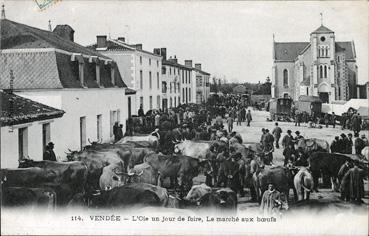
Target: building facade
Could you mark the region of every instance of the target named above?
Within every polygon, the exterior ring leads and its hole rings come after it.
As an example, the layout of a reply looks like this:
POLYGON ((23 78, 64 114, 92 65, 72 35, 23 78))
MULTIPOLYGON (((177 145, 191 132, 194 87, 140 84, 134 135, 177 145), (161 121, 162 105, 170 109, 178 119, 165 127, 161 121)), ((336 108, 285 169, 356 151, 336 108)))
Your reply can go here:
POLYGON ((333 31, 322 25, 311 33, 309 42, 273 42, 272 92, 272 97, 290 97, 296 101, 300 95, 320 96, 321 101, 327 103, 337 100, 348 100, 356 97, 356 89, 358 69, 356 63, 356 56, 354 42, 339 42, 335 41, 335 35, 333 31))
POLYGON ((161 78, 162 60, 161 56, 144 50, 142 48, 142 44, 136 44, 132 45, 125 42, 125 38, 121 37, 117 39, 109 39, 104 35, 102 36, 97 36, 97 43, 87 47, 93 49, 106 56, 113 59, 116 63, 122 76, 124 81, 129 88, 136 90, 135 100, 130 103, 132 114, 136 114, 141 104, 142 105, 145 113, 149 110, 154 109, 161 109, 162 80, 161 78))
MULTIPOLYGON (((55 154, 64 159, 68 150, 80 150, 87 144, 89 140, 93 141, 100 140, 107 142, 113 141, 113 126, 115 122, 124 122, 128 117, 126 86, 122 79, 118 68, 113 60, 101 54, 73 42, 73 32, 70 27, 56 27, 53 32, 39 29, 5 19, 0 22, 2 39, 0 47, 0 89, 4 90, 12 88, 14 94, 66 112, 62 118, 57 119, 50 124, 49 136, 51 141, 55 144, 55 154), (12 83, 9 75, 9 70, 13 70, 14 78, 12 83)), ((29 144, 43 135, 29 132, 27 137, 29 144)), ((30 158, 38 160, 42 159, 41 152, 29 152, 30 158)), ((7 144, 1 139, 1 150, 7 144)))
POLYGON ((210 74, 204 71, 202 71, 201 64, 197 63, 196 65, 195 63, 196 82, 196 103, 199 104, 206 102, 210 94, 210 74))

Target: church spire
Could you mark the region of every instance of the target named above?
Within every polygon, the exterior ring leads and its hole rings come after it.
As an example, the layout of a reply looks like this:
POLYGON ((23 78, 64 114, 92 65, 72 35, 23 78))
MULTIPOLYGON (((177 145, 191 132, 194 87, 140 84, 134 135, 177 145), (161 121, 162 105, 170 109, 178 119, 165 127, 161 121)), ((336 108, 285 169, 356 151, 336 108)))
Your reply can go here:
POLYGON ((51 20, 49 20, 48 23, 48 27, 49 31, 52 31, 51 20))
POLYGON ((5 6, 6 5, 2 4, 1 17, 1 19, 5 19, 6 18, 5 11, 5 6))
POLYGON ((323 26, 323 13, 320 13, 320 16, 321 26, 323 26))

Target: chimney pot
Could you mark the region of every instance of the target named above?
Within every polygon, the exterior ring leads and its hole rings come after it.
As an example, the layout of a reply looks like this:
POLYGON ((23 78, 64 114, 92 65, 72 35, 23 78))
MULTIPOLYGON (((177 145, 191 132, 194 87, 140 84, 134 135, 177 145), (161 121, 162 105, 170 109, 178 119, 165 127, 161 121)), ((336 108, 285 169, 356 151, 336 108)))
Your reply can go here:
POLYGON ((160 50, 160 54, 163 58, 163 60, 167 60, 167 49, 165 48, 161 48, 160 50))
POLYGON ((118 40, 124 42, 125 42, 125 37, 118 37, 118 40))
POLYGON ((105 35, 100 35, 96 36, 97 38, 97 48, 106 48, 107 46, 107 36, 105 35))
POLYGON ((201 64, 200 63, 196 63, 195 66, 196 69, 201 70, 201 64))
POLYGON ((185 60, 185 66, 190 67, 192 67, 192 60, 185 60))
POLYGON ((142 46, 144 45, 140 44, 136 44, 135 47, 137 50, 142 50, 143 47, 142 46))

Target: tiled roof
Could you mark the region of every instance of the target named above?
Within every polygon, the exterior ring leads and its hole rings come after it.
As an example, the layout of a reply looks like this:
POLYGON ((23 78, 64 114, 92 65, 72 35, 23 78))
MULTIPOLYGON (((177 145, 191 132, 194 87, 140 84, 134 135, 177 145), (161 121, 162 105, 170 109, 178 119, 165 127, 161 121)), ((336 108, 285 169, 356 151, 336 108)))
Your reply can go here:
POLYGON ((11 21, 3 18, 0 22, 0 33, 2 38, 1 42, 0 49, 18 49, 51 48, 55 48, 59 49, 73 53, 81 53, 86 55, 97 56, 101 58, 109 59, 109 58, 93 50, 91 50, 76 43, 65 39, 50 31, 43 30, 26 25, 11 21))
POLYGON ((118 68, 111 59, 99 53, 68 40, 58 36, 56 33, 35 28, 4 19, 0 20, 1 40, 0 48, 5 50, 0 55, 0 89, 5 89, 9 88, 10 81, 9 70, 13 70, 14 76, 14 89, 51 89, 74 88, 99 88, 96 79, 96 64, 100 64, 100 85, 105 88, 112 87, 127 87, 122 79, 118 68), (82 85, 79 79, 79 68, 78 64, 82 62, 84 65, 84 85, 82 85), (111 66, 115 66, 115 86, 111 82, 110 72, 111 66), (72 53, 81 55, 72 61, 72 53))
POLYGON ((319 27, 314 31, 311 33, 333 33, 333 31, 322 25, 319 27))
POLYGON ((162 63, 162 65, 168 65, 178 67, 185 69, 194 69, 194 68, 183 65, 170 60, 163 60, 162 63))
POLYGON ((0 123, 2 127, 4 126, 15 125, 20 124, 49 119, 57 118, 62 116, 65 112, 61 110, 51 107, 45 105, 19 96, 8 92, 0 91, 1 102, 0 105, 1 106, 0 113, 0 123))
POLYGON ((274 56, 275 60, 290 61, 294 61, 299 54, 305 47, 309 45, 309 42, 274 42, 274 56))
POLYGON ((336 51, 345 51, 345 59, 348 60, 354 60, 355 58, 354 51, 355 49, 353 47, 353 42, 337 42, 335 43, 336 51))
MULTIPOLYGON (((297 57, 306 47, 310 45, 310 43, 308 42, 274 42, 274 60, 279 61, 294 61, 297 57)), ((335 44, 336 52, 345 51, 346 59, 349 60, 354 60, 355 58, 354 50, 352 42, 336 42, 335 44)))

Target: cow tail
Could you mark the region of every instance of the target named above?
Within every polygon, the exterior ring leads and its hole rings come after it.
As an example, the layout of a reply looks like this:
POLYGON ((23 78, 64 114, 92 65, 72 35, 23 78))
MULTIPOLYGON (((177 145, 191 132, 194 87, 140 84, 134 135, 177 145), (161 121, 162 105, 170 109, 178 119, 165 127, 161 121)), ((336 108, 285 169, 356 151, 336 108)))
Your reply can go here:
POLYGON ((302 175, 301 180, 301 185, 304 190, 308 192, 312 191, 308 188, 306 188, 308 187, 304 185, 304 183, 305 175, 302 175))

